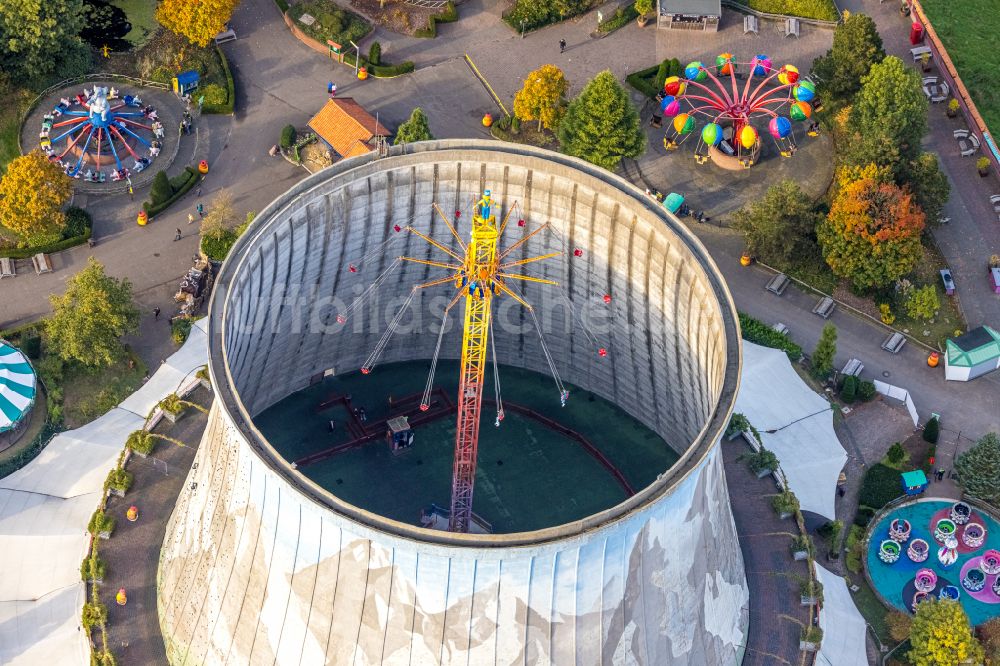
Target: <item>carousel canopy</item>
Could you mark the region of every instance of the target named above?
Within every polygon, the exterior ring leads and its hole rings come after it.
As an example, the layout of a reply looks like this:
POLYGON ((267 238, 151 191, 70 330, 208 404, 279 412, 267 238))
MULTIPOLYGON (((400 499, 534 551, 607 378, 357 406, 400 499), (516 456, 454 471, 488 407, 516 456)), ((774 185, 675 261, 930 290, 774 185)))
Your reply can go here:
POLYGON ((30 410, 34 402, 36 390, 36 379, 34 370, 26 358, 20 351, 4 341, 0 341, 0 433, 14 428, 30 410))

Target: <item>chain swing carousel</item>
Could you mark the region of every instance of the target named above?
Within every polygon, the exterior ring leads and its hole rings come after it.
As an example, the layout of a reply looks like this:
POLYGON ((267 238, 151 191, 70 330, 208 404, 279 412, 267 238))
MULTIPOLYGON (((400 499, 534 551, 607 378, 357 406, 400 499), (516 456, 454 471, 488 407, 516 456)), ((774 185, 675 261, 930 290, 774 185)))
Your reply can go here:
POLYGON ((668 150, 675 150, 696 133, 696 118, 700 116, 708 121, 697 134, 694 158, 701 165, 710 160, 717 165, 730 170, 748 169, 759 161, 761 149, 761 131, 755 125, 767 120, 767 129, 781 157, 790 157, 796 152, 797 144, 792 121, 803 122, 812 117, 816 86, 809 80, 800 80, 798 68, 790 63, 776 69, 767 55, 757 55, 748 63, 738 63, 731 53, 723 53, 716 58, 715 73, 698 61, 689 63, 684 71, 684 78, 673 76, 666 79, 659 106, 659 113, 673 119, 664 136, 664 147, 668 150), (738 84, 740 68, 747 70, 746 81, 738 84))

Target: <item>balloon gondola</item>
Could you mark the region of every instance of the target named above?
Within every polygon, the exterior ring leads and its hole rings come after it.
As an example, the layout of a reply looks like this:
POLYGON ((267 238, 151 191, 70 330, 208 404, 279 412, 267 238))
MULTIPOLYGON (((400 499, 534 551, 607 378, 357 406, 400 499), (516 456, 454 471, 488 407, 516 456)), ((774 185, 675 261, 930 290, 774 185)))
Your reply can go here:
POLYGON ((683 77, 671 76, 665 80, 663 91, 659 97, 659 115, 674 119, 664 133, 664 148, 675 151, 690 135, 698 135, 694 155, 701 165, 710 159, 727 168, 749 168, 758 161, 765 127, 783 157, 790 157, 797 150, 793 121, 805 122, 810 120, 816 100, 815 84, 810 80, 802 78, 797 68, 790 64, 776 67, 767 55, 758 54, 749 62, 738 62, 731 53, 722 53, 715 60, 714 67, 707 67, 700 61, 689 62, 684 69, 683 77), (696 118, 706 121, 699 131, 696 118))

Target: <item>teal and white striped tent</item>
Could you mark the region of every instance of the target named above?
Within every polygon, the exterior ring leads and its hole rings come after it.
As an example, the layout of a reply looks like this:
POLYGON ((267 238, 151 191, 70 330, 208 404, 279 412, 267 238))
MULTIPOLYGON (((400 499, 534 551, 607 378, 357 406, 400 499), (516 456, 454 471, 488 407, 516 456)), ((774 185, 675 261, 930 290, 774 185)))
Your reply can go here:
POLYGON ((36 392, 36 378, 34 370, 28 360, 20 351, 4 341, 0 341, 0 434, 15 428, 30 411, 34 403, 36 392))

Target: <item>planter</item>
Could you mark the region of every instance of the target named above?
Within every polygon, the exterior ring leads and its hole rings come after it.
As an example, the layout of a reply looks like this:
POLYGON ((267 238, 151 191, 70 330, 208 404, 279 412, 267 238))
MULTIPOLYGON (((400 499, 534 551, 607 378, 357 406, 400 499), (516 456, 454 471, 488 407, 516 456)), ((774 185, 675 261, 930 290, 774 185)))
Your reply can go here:
POLYGON ((793 512, 786 512, 788 511, 779 513, 779 519, 783 520, 789 518, 793 516, 793 512))
POLYGON ((209 380, 203 378, 199 378, 199 382, 201 386, 207 390, 211 391, 212 390, 212 386, 209 380))
POLYGON ((794 552, 793 553, 793 559, 796 561, 802 561, 807 560, 809 555, 807 551, 803 550, 799 550, 794 552))
POLYGON ((817 598, 812 596, 800 596, 801 605, 806 606, 816 605, 818 602, 817 598))
POLYGON ((985 177, 989 175, 989 169, 987 168, 984 169, 979 167, 978 172, 980 176, 981 177, 985 177))
POLYGON ((800 641, 799 647, 800 651, 809 652, 815 652, 819 649, 819 645, 815 643, 811 642, 804 641, 800 641))
POLYGON ((946 108, 946 113, 947 117, 951 118, 955 118, 957 115, 957 111, 951 110, 953 109, 948 108, 947 110, 946 108))
POLYGON ((109 495, 113 495, 117 497, 123 498, 125 495, 125 491, 119 488, 111 487, 108 490, 109 495))
POLYGON ((110 531, 100 531, 97 536, 101 539, 106 540, 110 539, 111 533, 110 531))
POLYGON ((176 421, 180 418, 182 411, 174 412, 164 409, 162 411, 163 415, 166 419, 172 423, 176 423, 176 421))
POLYGON ((649 21, 648 17, 642 16, 641 16, 637 18, 637 23, 640 28, 646 26, 649 21))
POLYGON ((147 459, 148 454, 132 449, 131 453, 143 459, 147 459))
POLYGON ((763 478, 772 474, 774 470, 768 469, 764 469, 757 472, 756 477, 759 479, 763 478))

